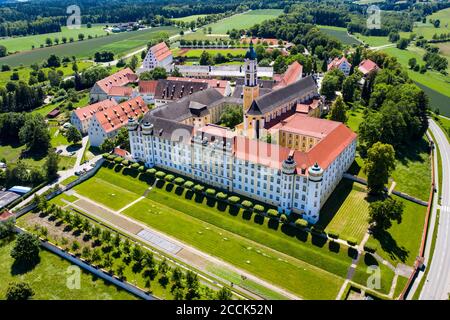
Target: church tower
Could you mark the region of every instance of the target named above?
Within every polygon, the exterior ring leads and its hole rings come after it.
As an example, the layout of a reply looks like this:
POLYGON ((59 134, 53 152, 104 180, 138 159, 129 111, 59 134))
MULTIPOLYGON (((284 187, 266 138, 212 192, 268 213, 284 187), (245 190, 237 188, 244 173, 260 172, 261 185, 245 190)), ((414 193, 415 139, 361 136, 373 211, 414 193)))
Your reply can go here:
POLYGON ((250 45, 249 49, 246 54, 244 66, 245 70, 245 75, 243 91, 243 101, 244 115, 248 110, 252 103, 259 95, 259 88, 257 74, 257 56, 252 41, 250 41, 250 45))

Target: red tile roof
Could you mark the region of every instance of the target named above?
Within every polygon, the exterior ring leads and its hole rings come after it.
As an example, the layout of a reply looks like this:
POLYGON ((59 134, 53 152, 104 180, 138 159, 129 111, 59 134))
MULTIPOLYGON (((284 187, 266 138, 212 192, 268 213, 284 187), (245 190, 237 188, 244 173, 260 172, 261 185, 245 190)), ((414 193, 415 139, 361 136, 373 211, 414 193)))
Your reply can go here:
POLYGON ((130 83, 135 82, 138 78, 136 74, 129 68, 125 68, 125 69, 119 71, 101 80, 97 81, 97 83, 96 83, 105 93, 109 93, 110 89, 113 87, 120 86, 124 86, 130 83))
POLYGON ((85 120, 90 118, 96 114, 97 112, 106 110, 111 107, 117 105, 117 101, 107 99, 84 107, 82 108, 78 108, 74 111, 77 117, 81 120, 85 120))
POLYGON ((343 58, 336 58, 332 61, 330 63, 328 66, 328 71, 335 68, 339 68, 339 67, 342 63, 347 62, 351 67, 351 65, 345 57, 341 57, 343 58))
POLYGON ((118 96, 123 97, 128 96, 128 97, 132 95, 133 89, 130 87, 126 87, 114 86, 113 88, 112 86, 108 94, 110 96, 118 96))
POLYGON ((165 42, 162 42, 150 48, 150 50, 153 54, 157 61, 161 62, 162 61, 172 54, 165 42))
POLYGON ((374 62, 368 59, 364 60, 359 64, 359 65, 358 69, 365 75, 375 70, 379 69, 378 65, 374 62))
POLYGON ((124 158, 130 155, 130 153, 126 150, 119 148, 115 147, 117 148, 114 148, 113 154, 115 154, 116 155, 124 158))
POLYGON ((14 215, 13 214, 13 213, 7 210, 6 210, 1 213, 0 214, 0 221, 5 221, 14 215))
POLYGON ((303 71, 303 66, 299 63, 296 61, 290 65, 286 71, 281 77, 277 78, 275 78, 278 83, 277 84, 274 89, 276 89, 287 86, 297 81, 301 78, 303 71))
POLYGON ((158 81, 156 80, 142 80, 140 81, 139 82, 139 93, 144 94, 155 94, 158 81))
POLYGON ((207 79, 188 78, 186 77, 168 77, 167 80, 178 81, 184 81, 198 83, 207 83, 210 88, 214 88, 218 90, 222 95, 225 95, 225 91, 227 86, 229 82, 225 80, 207 79))
POLYGON ((338 127, 342 123, 333 121, 311 117, 309 117, 299 113, 297 113, 282 121, 270 129, 271 131, 276 130, 280 130, 294 133, 321 139, 325 138, 329 134, 338 127))
POLYGON ((138 97, 122 103, 118 105, 107 109, 102 112, 97 112, 95 116, 97 120, 103 129, 106 133, 120 129, 122 126, 127 124, 129 117, 136 118, 140 115, 145 113, 149 110, 147 106, 141 97, 138 97))
POLYGON ((320 102, 321 101, 317 99, 313 99, 311 102, 307 103, 297 103, 296 110, 297 113, 308 114, 310 110, 313 110, 319 107, 320 102))

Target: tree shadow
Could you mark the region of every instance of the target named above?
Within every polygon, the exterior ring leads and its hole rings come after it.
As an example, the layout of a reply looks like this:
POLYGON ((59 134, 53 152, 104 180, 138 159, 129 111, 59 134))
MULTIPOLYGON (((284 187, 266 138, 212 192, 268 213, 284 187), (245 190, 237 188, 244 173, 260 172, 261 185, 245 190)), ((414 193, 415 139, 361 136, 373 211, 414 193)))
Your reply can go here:
POLYGON ((153 184, 155 180, 156 179, 152 176, 148 174, 144 173, 143 173, 139 175, 139 180, 148 184, 149 185, 153 185, 153 184))
POLYGON ((196 193, 195 196, 195 202, 200 203, 204 202, 203 201, 205 196, 204 195, 200 193, 196 193))
MULTIPOLYGON (((225 212, 227 208, 228 204, 226 202, 222 201, 219 201, 218 199, 217 204, 217 209, 222 212, 225 212)), ((235 216, 238 214, 234 211, 234 215, 232 212, 232 206, 230 206, 229 213, 235 216)))
POLYGON ((352 175, 357 176, 360 172, 362 168, 361 167, 357 162, 356 160, 355 160, 350 167, 347 172, 352 175))
POLYGON ((185 194, 185 199, 192 200, 192 199, 194 196, 194 192, 191 190, 187 190, 185 194))
POLYGON ((347 254, 349 258, 350 257, 353 260, 357 258, 358 257, 358 253, 357 249, 353 248, 350 248, 349 246, 347 254))
POLYGON ((38 257, 35 261, 31 261, 30 263, 19 260, 15 260, 12 265, 10 273, 14 276, 18 275, 22 275, 31 271, 40 263, 40 257, 38 257))
POLYGON ((337 242, 333 241, 329 241, 328 248, 330 249, 328 250, 334 253, 339 253, 340 249, 340 244, 337 242))
POLYGON ((216 201, 216 199, 209 197, 207 197, 207 199, 206 204, 210 207, 215 207, 216 201))
POLYGON ((373 255, 369 253, 365 253, 364 258, 364 264, 367 266, 379 266, 379 263, 373 255))
POLYGON ((257 214, 255 214, 254 218, 254 222, 257 224, 262 225, 264 224, 264 216, 257 214))
POLYGON ((237 216, 239 214, 240 208, 238 206, 234 205, 229 205, 229 207, 228 212, 233 216, 237 216))
POLYGON ((175 190, 175 194, 179 196, 181 196, 183 194, 184 190, 184 188, 180 186, 177 186, 175 190))
POLYGON ((396 157, 398 161, 405 165, 409 162, 413 161, 414 162, 424 162, 425 160, 421 155, 421 153, 430 153, 430 148, 429 143, 423 138, 419 139, 408 144, 406 144, 396 147, 396 157))
POLYGON ((174 188, 174 185, 171 183, 167 183, 165 189, 167 192, 172 192, 174 188))
POLYGON ((270 218, 268 222, 268 226, 269 228, 274 230, 278 230, 279 226, 279 224, 280 224, 278 219, 274 218, 270 218))
POLYGON ((311 243, 316 246, 322 248, 324 247, 328 240, 326 238, 316 234, 311 234, 312 236, 311 243))
POLYGON ((115 171, 118 172, 122 171, 122 174, 135 178, 137 178, 139 174, 139 171, 137 169, 129 168, 124 168, 124 170, 122 165, 119 165, 121 169, 119 171, 115 171), (122 170, 123 168, 123 172, 122 170))
POLYGON ((379 241, 382 250, 389 254, 392 259, 398 259, 404 263, 407 259, 409 255, 409 251, 403 246, 400 247, 390 233, 386 231, 381 231, 377 230, 373 235, 375 239, 379 241))
POLYGON ((249 210, 244 210, 242 216, 243 219, 249 221, 251 220, 253 213, 249 210))
POLYGON ((157 180, 156 184, 155 185, 157 188, 162 189, 164 187, 165 183, 165 181, 163 180, 157 180))

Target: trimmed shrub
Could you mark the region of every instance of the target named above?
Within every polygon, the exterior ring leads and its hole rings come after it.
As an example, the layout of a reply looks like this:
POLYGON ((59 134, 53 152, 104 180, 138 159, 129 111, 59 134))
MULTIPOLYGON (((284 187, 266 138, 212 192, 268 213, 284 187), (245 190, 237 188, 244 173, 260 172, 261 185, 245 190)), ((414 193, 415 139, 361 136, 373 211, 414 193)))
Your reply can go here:
POLYGON ((308 226, 308 221, 307 221, 303 219, 298 219, 295 221, 295 225, 300 228, 307 228, 308 226))
POLYGON ((195 184, 191 181, 186 181, 183 186, 185 187, 183 188, 192 189, 194 185, 195 184))
POLYGON ((253 203, 251 201, 245 200, 241 203, 241 204, 244 208, 249 209, 253 207, 253 203))
POLYGON ((228 198, 228 202, 232 204, 237 204, 240 200, 240 198, 236 196, 232 196, 228 198))
POLYGON ((224 192, 219 192, 218 194, 217 192, 216 198, 220 200, 226 200, 227 198, 227 194, 223 193, 224 192))
POLYGON ((125 160, 122 161, 122 165, 128 167, 129 165, 129 161, 125 159, 125 160))
POLYGON ((185 181, 183 178, 179 177, 177 177, 174 181, 175 184, 179 186, 183 185, 185 181))
POLYGON ((264 212, 264 207, 261 205, 258 204, 253 207, 254 212, 260 213, 264 212))
POLYGON ((280 222, 284 224, 285 223, 287 223, 288 219, 286 215, 285 214, 281 214, 280 218, 280 222))
POLYGON ((145 167, 143 166, 139 166, 138 170, 142 173, 145 172, 145 167))
POLYGON ((208 188, 205 193, 209 196, 214 196, 216 194, 216 190, 211 188, 208 188))
POLYGON ((377 250, 377 246, 375 245, 370 244, 366 243, 364 246, 364 251, 368 252, 369 253, 375 253, 377 250))
POLYGON ((153 176, 156 174, 157 170, 153 168, 149 169, 147 169, 146 173, 153 176))
POLYGON ((170 183, 171 183, 175 180, 175 176, 170 174, 169 174, 165 176, 164 180, 170 183))
POLYGON ((198 184, 194 186, 194 191, 197 192, 202 192, 204 190, 204 186, 199 184, 198 184))
POLYGON ((277 210, 273 209, 269 209, 268 211, 267 209, 267 213, 269 217, 276 217, 274 218, 278 217, 279 214, 277 210))
POLYGON ((161 179, 163 179, 166 175, 165 173, 161 171, 157 171, 155 174, 156 178, 161 179))
POLYGON ((103 153, 105 154, 102 154, 102 158, 105 159, 109 159, 107 158, 111 155, 107 153, 103 153))
POLYGON ((333 230, 331 230, 327 233, 330 238, 335 239, 339 239, 339 233, 333 230))
POLYGON ((107 160, 112 161, 114 161, 115 157, 114 155, 109 155, 107 158, 107 160))
POLYGON ((132 169, 137 169, 141 166, 137 163, 133 163, 131 166, 132 169))
POLYGON ((347 243, 351 246, 353 246, 357 245, 357 241, 356 238, 352 237, 351 237, 347 239, 347 243))
POLYGON ((315 225, 313 227, 312 225, 311 232, 316 234, 318 235, 320 235, 324 234, 324 230, 322 228, 315 225))
POLYGON ((125 160, 121 157, 115 157, 114 160, 115 163, 118 164, 122 163, 123 160, 125 160))

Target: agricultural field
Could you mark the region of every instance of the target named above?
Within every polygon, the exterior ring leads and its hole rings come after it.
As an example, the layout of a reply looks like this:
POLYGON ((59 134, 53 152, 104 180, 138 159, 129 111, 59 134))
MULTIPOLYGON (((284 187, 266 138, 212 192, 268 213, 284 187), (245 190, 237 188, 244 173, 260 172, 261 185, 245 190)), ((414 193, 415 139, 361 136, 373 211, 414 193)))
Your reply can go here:
POLYGON ((178 18, 174 18, 171 20, 178 21, 182 21, 188 23, 192 21, 197 21, 198 18, 203 18, 207 16, 206 14, 198 14, 200 15, 195 15, 187 16, 178 18))
MULTIPOLYGON (((418 36, 422 36, 426 39, 431 40, 434 34, 450 33, 450 8, 446 8, 448 9, 441 10, 434 13, 430 16, 427 16, 427 22, 425 23, 420 22, 416 22, 412 33, 414 33, 418 36), (435 28, 430 22, 430 18, 434 20, 439 19, 441 23, 439 28, 435 28)), ((409 33, 404 32, 400 34, 404 37, 409 37, 409 33)))
POLYGON ((354 36, 358 39, 371 47, 377 47, 381 46, 390 45, 394 46, 396 45, 389 42, 389 41, 388 37, 382 36, 366 36, 358 33, 354 36))
POLYGON ((14 245, 14 240, 10 241, 5 239, 0 241, 0 279, 0 299, 4 298, 9 283, 15 281, 24 281, 30 284, 35 293, 34 300, 132 300, 136 299, 134 296, 101 279, 95 278, 89 273, 83 271, 81 274, 81 285, 79 290, 72 290, 68 288, 66 284, 67 278, 67 268, 72 265, 65 260, 43 249, 40 253, 40 263, 30 271, 26 272, 17 269, 14 265, 10 253, 14 245))
POLYGON ((346 28, 336 27, 330 26, 318 25, 319 29, 327 35, 340 41, 345 45, 351 45, 355 44, 357 45, 361 43, 356 39, 348 35, 347 30, 346 28))
POLYGON ((257 9, 259 10, 254 10, 244 13, 234 15, 203 27, 201 28, 212 28, 212 34, 218 34, 223 35, 233 28, 239 30, 248 28, 256 24, 258 24, 266 20, 274 19, 283 13, 283 10, 273 9, 257 9))
POLYGON ((62 45, 62 38, 66 37, 68 43, 70 38, 73 38, 75 42, 78 41, 78 36, 80 33, 84 34, 86 40, 90 36, 95 37, 99 37, 107 35, 107 33, 104 29, 105 25, 94 25, 90 28, 87 28, 85 24, 79 29, 69 29, 63 26, 61 32, 41 34, 28 36, 6 38, 0 39, 0 45, 4 45, 10 53, 26 51, 33 50, 32 45, 36 49, 42 45, 46 46, 46 38, 51 38, 54 44, 57 37, 62 45))
POLYGON ((74 56, 78 58, 92 58, 97 51, 112 51, 118 57, 132 51, 145 46, 152 40, 156 40, 165 36, 170 36, 178 33, 180 29, 170 26, 165 27, 158 27, 142 30, 129 32, 125 32, 92 39, 50 47, 20 53, 0 58, 0 64, 7 64, 13 67, 18 66, 22 64, 26 66, 30 65, 34 63, 39 63, 48 58, 51 54, 55 54, 59 56, 74 56))

